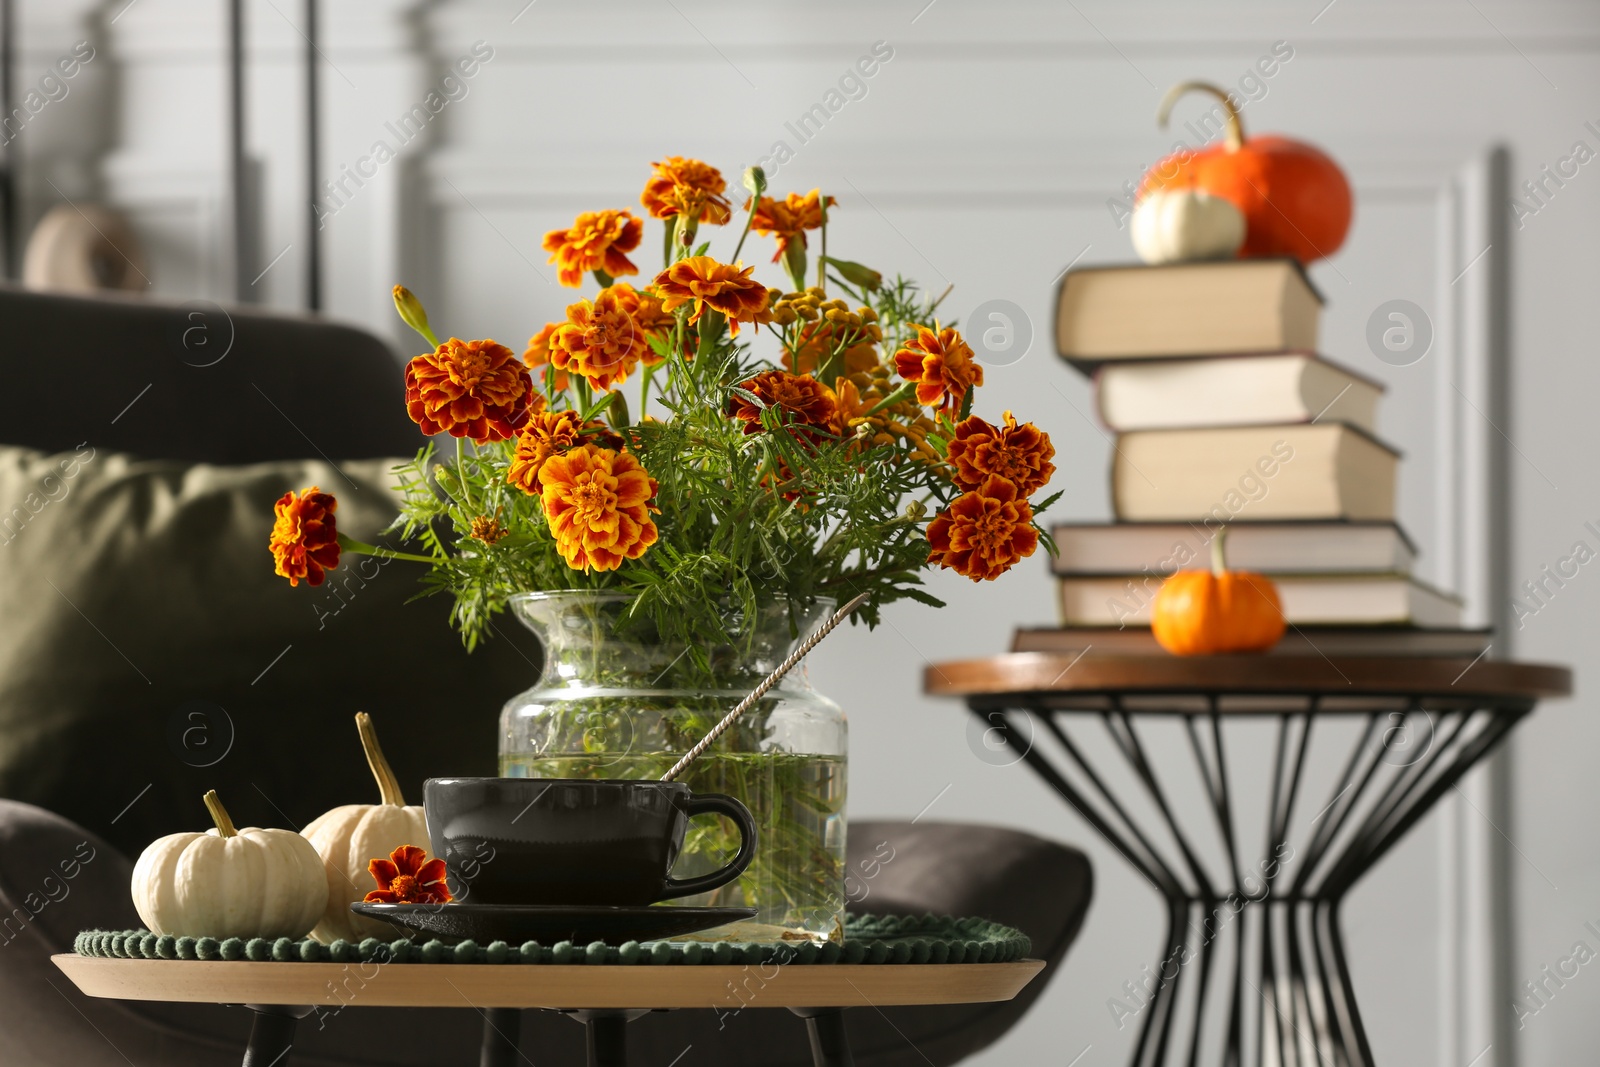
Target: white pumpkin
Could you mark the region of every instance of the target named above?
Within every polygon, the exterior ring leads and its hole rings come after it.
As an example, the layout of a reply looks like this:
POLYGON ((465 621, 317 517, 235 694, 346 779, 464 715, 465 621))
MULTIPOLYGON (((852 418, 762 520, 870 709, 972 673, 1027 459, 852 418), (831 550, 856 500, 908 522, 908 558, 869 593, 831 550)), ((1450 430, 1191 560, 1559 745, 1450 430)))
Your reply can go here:
POLYGON ((430 846, 423 806, 406 806, 397 778, 382 753, 370 716, 361 711, 355 718, 367 759, 379 787, 381 803, 341 805, 314 819, 302 832, 323 860, 327 890, 326 910, 310 936, 325 944, 341 938, 355 942, 367 937, 392 938, 394 929, 386 924, 350 912, 349 904, 362 900, 376 885, 368 869, 371 859, 388 856, 401 845, 430 846))
POLYGON ((142 921, 153 933, 195 937, 300 938, 310 931, 325 908, 327 893, 320 857, 304 838, 290 830, 253 828, 237 830, 213 790, 203 798, 217 826, 203 833, 176 833, 159 839, 146 848, 135 865, 131 885, 134 905, 142 921))
POLYGON ((1136 252, 1144 262, 1154 264, 1230 258, 1239 250, 1246 236, 1246 222, 1242 213, 1229 200, 1198 189, 1159 189, 1149 193, 1138 202, 1132 214, 1131 233, 1136 252))

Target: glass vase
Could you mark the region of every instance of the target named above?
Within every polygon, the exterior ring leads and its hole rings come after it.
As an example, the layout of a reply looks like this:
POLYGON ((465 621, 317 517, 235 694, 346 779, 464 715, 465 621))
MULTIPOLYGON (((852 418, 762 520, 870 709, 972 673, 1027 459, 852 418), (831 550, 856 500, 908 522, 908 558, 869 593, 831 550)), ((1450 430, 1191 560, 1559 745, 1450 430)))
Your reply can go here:
MULTIPOLYGON (((539 684, 507 702, 501 716, 500 774, 511 777, 658 779, 835 608, 827 599, 793 611, 785 604, 767 605, 749 618, 730 618, 731 640, 696 648, 660 639, 647 619, 633 615, 631 596, 584 592, 523 593, 510 600, 516 616, 539 636, 546 654, 539 684)), ((746 942, 842 940, 845 897, 847 722, 840 706, 811 688, 802 662, 678 778, 696 791, 729 794, 748 806, 761 830, 754 860, 741 878, 715 892, 675 903, 757 908, 756 917, 699 937, 746 942)), ((673 873, 686 878, 722 867, 737 848, 737 830, 721 816, 693 820, 673 873)))

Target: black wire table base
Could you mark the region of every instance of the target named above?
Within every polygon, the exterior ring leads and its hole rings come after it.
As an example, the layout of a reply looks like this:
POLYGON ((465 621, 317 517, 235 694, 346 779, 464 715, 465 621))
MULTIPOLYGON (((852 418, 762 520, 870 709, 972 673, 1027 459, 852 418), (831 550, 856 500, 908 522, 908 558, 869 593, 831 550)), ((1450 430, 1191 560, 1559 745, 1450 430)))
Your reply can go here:
POLYGON ((1531 699, 1342 698, 1316 693, 1288 695, 1072 693, 969 697, 989 745, 1027 763, 1164 896, 1168 920, 1163 952, 1155 964, 1115 989, 1108 1005, 1119 1026, 1140 1026, 1132 1067, 1215 1064, 1225 1067, 1373 1067, 1373 1056, 1358 1008, 1340 927, 1340 907, 1347 893, 1534 706, 1531 699), (1264 844, 1258 855, 1244 843, 1251 838, 1264 844), (1255 745, 1239 744, 1248 730, 1255 745))

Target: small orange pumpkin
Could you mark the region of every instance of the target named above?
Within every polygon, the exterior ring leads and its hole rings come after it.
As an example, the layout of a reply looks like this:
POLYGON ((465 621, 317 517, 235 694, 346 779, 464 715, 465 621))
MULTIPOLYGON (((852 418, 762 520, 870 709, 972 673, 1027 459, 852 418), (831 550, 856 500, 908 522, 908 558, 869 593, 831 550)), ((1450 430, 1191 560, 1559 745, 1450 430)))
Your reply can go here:
POLYGON ((1156 190, 1197 188, 1230 201, 1246 218, 1246 238, 1238 253, 1240 258, 1292 256, 1304 264, 1333 254, 1342 245, 1352 220, 1352 193, 1343 172, 1333 160, 1314 146, 1274 134, 1245 138, 1239 114, 1228 93, 1205 82, 1186 82, 1171 88, 1159 108, 1158 121, 1164 129, 1173 103, 1191 90, 1217 95, 1226 111, 1225 141, 1194 151, 1185 148, 1161 160, 1144 174, 1138 194, 1139 199, 1156 190))
POLYGON ((1165 579, 1152 602, 1151 629, 1158 643, 1173 655, 1189 655, 1267 651, 1283 637, 1287 624, 1275 584, 1262 574, 1226 570, 1224 547, 1225 528, 1219 530, 1211 543, 1212 570, 1182 570, 1165 579))

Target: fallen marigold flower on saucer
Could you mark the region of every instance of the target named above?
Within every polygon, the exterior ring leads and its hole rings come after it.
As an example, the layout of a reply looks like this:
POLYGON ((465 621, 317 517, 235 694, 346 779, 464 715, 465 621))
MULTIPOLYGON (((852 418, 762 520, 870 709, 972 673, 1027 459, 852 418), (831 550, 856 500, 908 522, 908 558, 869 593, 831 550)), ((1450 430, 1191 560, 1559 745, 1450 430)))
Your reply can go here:
POLYGON ((723 264, 708 256, 694 256, 677 261, 655 278, 654 287, 661 298, 662 308, 669 312, 692 302, 695 311, 688 321, 697 324, 708 308, 725 315, 731 336, 737 336, 740 322, 754 322, 767 311, 772 296, 766 286, 750 277, 754 267, 744 267, 741 263, 723 264))
POLYGON ((638 247, 642 233, 642 220, 622 209, 580 213, 570 228, 548 231, 543 238, 543 249, 551 253, 548 262, 558 265, 559 284, 570 287, 579 287, 586 273, 598 270, 612 276, 638 274, 638 268, 624 255, 638 247))
POLYGON ((919 403, 948 413, 958 411, 969 389, 983 385, 983 367, 975 362, 971 348, 954 328, 932 329, 917 325, 917 334, 895 353, 894 360, 897 371, 905 380, 917 383, 916 396, 919 403))
POLYGON ((549 458, 540 469, 541 503, 558 550, 568 566, 576 570, 615 570, 626 559, 638 559, 658 538, 658 529, 650 517, 657 485, 632 454, 585 444, 549 458))
POLYGON ((930 546, 929 562, 953 570, 975 581, 992 580, 1035 551, 1038 543, 1038 532, 1033 528, 1031 507, 1012 482, 997 476, 989 476, 980 487, 957 498, 928 525, 927 536, 930 546))
POLYGON ((453 337, 438 345, 436 351, 415 357, 408 363, 405 374, 407 411, 427 436, 445 432, 454 437, 467 437, 480 444, 514 437, 527 417, 535 389, 528 370, 508 348, 491 340, 463 341, 453 337))
POLYGON ((338 566, 340 553, 335 516, 337 501, 333 495, 322 492, 316 485, 297 493, 289 491, 274 504, 275 520, 269 539, 269 548, 275 560, 275 573, 287 578, 294 587, 304 578, 310 586, 320 586, 325 581, 325 572, 338 566))
POLYGON ((369 862, 369 871, 379 887, 368 892, 364 898, 366 903, 448 903, 454 899, 445 881, 446 865, 442 859, 427 860, 425 850, 415 845, 402 845, 391 853, 389 859, 375 858, 369 862))
POLYGON ((1030 423, 1019 425, 1011 412, 1005 411, 1003 427, 997 427, 973 415, 956 426, 946 455, 953 469, 951 478, 963 491, 978 488, 990 474, 1001 477, 1015 484, 1020 496, 1028 497, 1048 483, 1055 470, 1050 460, 1056 452, 1048 435, 1030 423))

